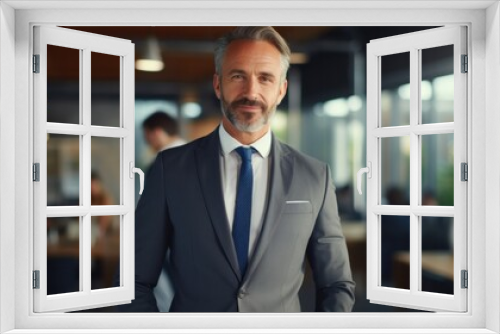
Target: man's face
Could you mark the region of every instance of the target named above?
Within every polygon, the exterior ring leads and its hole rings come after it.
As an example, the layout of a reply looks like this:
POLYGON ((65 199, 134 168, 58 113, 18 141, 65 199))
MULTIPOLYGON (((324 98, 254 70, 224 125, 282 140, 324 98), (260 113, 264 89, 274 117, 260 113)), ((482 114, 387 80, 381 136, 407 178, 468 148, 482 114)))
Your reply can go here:
POLYGON ((147 144, 151 146, 152 136, 152 131, 144 127, 143 130, 144 138, 147 143, 147 144))
POLYGON ((147 143, 154 151, 158 151, 158 145, 157 132, 156 134, 157 129, 150 129, 143 127, 144 138, 147 143))
POLYGON ((214 88, 217 96, 221 102, 221 106, 224 117, 238 130, 242 132, 257 132, 268 128, 270 118, 285 95, 287 84, 286 79, 281 83, 281 56, 277 48, 268 42, 262 41, 240 40, 231 43, 228 47, 222 63, 221 75, 214 75, 214 88))

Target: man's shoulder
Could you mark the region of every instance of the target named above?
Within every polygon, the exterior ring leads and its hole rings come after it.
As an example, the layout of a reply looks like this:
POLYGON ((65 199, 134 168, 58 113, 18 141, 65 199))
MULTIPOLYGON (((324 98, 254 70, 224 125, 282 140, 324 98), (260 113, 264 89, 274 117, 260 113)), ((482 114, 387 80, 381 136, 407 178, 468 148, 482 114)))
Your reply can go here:
POLYGON ((289 155, 293 157, 296 163, 302 164, 313 168, 320 169, 324 169, 327 165, 326 163, 305 153, 301 152, 287 144, 280 141, 278 142, 284 155, 289 155))
POLYGON ((191 156, 200 148, 207 145, 210 139, 213 135, 213 133, 203 136, 190 142, 164 150, 158 153, 158 155, 163 161, 167 160, 171 161, 186 158, 191 156))

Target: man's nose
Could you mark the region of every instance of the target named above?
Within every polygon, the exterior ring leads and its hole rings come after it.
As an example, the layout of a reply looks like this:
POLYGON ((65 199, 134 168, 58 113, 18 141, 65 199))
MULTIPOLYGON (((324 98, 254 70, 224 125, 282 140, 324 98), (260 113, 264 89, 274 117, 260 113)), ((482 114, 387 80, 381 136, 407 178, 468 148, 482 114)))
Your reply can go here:
POLYGON ((253 100, 257 99, 259 92, 258 78, 251 76, 247 81, 245 94, 248 99, 253 101, 253 100))

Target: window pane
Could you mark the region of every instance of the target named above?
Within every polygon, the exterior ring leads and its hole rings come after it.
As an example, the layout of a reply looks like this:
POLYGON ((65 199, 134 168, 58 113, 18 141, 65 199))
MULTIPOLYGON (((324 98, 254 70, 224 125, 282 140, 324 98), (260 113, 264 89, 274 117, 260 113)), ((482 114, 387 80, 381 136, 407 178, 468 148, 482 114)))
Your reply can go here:
POLYGON ((47 218, 47 293, 48 295, 80 291, 79 269, 80 245, 80 234, 79 217, 59 217, 57 218, 47 218))
POLYGON ((47 45, 47 122, 53 122, 79 124, 80 120, 80 98, 79 94, 80 90, 79 84, 80 70, 80 50, 50 45, 47 45))
POLYGON ((453 294, 454 271, 453 260, 453 218, 449 217, 421 217, 422 227, 422 291, 441 293, 448 294, 453 294))
POLYGON ((438 135, 425 135, 421 137, 422 145, 422 205, 454 206, 454 134, 440 134, 438 135))
POLYGON ((382 286, 404 289, 409 289, 410 283, 410 259, 409 255, 410 247, 410 216, 397 216, 385 215, 381 217, 381 277, 382 286))
POLYGON ((381 127, 394 126, 409 125, 410 99, 410 52, 404 52, 404 53, 382 56, 381 59, 381 118, 381 127))
POLYGON ((120 127, 120 57, 95 52, 91 52, 91 74, 92 78, 91 89, 91 125, 120 127))
POLYGON ((421 50, 422 72, 421 92, 422 112, 422 124, 444 122, 453 122, 454 118, 454 111, 453 107, 454 99, 454 68, 453 70, 454 58, 453 45, 425 49, 421 50))
POLYGON ((391 205, 409 205, 409 191, 410 179, 409 174, 410 170, 409 165, 410 143, 409 136, 402 137, 382 138, 381 141, 381 186, 382 204, 391 205))
POLYGON ((92 167, 91 186, 91 205, 120 205, 120 138, 91 137, 91 163, 92 167))
POLYGON ((93 216, 91 222, 92 253, 91 258, 92 271, 91 288, 96 289, 109 288, 113 286, 113 280, 114 276, 117 271, 120 257, 120 216, 93 216))
POLYGON ((66 205, 79 205, 79 182, 80 178, 79 171, 79 136, 55 134, 47 134, 47 206, 66 205))

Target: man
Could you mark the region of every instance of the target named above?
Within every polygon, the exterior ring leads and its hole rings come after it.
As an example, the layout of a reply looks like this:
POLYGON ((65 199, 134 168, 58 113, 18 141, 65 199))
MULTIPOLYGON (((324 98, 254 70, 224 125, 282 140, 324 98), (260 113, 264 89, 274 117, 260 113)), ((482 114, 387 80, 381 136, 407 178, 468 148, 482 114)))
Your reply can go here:
POLYGON ((143 127, 144 139, 153 150, 157 153, 163 150, 182 145, 186 143, 179 135, 179 128, 177 120, 173 118, 164 112, 158 111, 147 117, 143 122, 143 127))
POLYGON ((161 152, 152 167, 136 211, 136 261, 136 280, 135 301, 124 307, 126 311, 158 311, 152 289, 158 278, 166 248, 171 250, 172 278, 176 289, 170 312, 300 312, 298 292, 303 280, 306 255, 311 265, 317 289, 317 311, 351 311, 354 301, 354 284, 349 266, 347 250, 338 216, 335 194, 328 167, 323 163, 308 157, 279 142, 270 131, 270 119, 286 92, 290 50, 282 38, 272 27, 239 27, 220 40, 215 55, 216 71, 213 82, 216 95, 220 99, 223 116, 222 123, 212 134, 181 147, 161 152))

